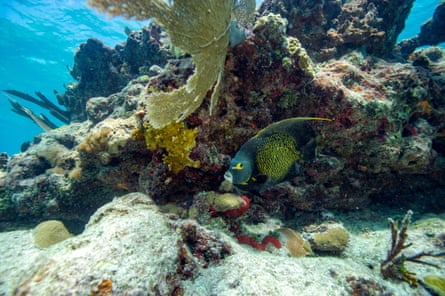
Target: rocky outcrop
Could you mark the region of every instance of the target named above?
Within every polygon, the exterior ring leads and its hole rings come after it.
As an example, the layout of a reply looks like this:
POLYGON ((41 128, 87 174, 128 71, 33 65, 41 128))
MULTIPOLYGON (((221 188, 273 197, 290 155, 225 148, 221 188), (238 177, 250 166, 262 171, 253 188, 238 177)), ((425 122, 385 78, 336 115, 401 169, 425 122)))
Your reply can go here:
POLYGON ((270 12, 277 13, 288 20, 287 35, 298 38, 313 59, 320 62, 333 58, 338 58, 347 53, 357 50, 376 56, 382 57, 391 55, 398 36, 403 29, 405 21, 413 4, 413 0, 402 0, 392 1, 378 0, 374 1, 368 0, 360 0, 346 1, 342 0, 328 1, 323 0, 311 1, 302 0, 296 1, 282 0, 284 1, 266 0, 261 5, 259 12, 264 15, 270 12))
POLYGON ((444 167, 444 95, 444 56, 441 48, 419 50, 411 62, 398 63, 364 55, 355 51, 340 58, 316 64, 300 40, 285 33, 293 19, 287 20, 276 14, 268 14, 258 18, 253 28, 253 34, 228 52, 220 99, 212 115, 208 113, 209 95, 200 108, 186 119, 184 127, 193 131, 192 148, 187 152, 193 166, 176 166, 184 169, 173 172, 168 152, 163 146, 147 145, 144 134, 150 127, 142 121, 146 107, 140 97, 141 91, 167 91, 183 84, 194 70, 189 58, 174 59, 158 72, 133 79, 119 92, 106 97, 98 97, 88 100, 86 108, 90 121, 74 124, 37 136, 28 150, 11 158, 0 176, 0 216, 3 221, 38 221, 42 218, 60 219, 65 216, 84 221, 99 207, 117 195, 135 191, 146 193, 159 204, 173 203, 188 208, 202 191, 218 191, 229 162, 243 143, 267 125, 285 118, 300 116, 326 117, 333 120, 309 123, 317 135, 317 157, 314 162, 306 163, 297 177, 262 191, 250 191, 247 196, 252 199, 252 211, 245 215, 258 223, 266 214, 281 217, 294 216, 299 210, 314 211, 321 209, 357 209, 379 201, 398 204, 417 203, 422 207, 434 204, 434 209, 443 209, 444 167), (425 198, 413 197, 412 191, 424 193, 425 198))

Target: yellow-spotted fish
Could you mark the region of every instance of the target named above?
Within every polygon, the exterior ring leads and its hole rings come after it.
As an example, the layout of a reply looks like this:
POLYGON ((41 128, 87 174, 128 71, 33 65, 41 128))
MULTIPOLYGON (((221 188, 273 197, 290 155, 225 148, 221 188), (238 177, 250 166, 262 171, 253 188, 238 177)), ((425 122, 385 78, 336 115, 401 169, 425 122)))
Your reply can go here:
POLYGON ((315 148, 316 144, 313 131, 307 123, 308 120, 314 120, 331 121, 330 119, 314 117, 298 117, 287 119, 273 123, 260 131, 243 145, 231 161, 229 170, 225 174, 225 179, 236 185, 249 189, 258 189, 279 183, 289 177, 294 176, 298 173, 300 164, 305 161, 311 161, 315 156, 315 148))

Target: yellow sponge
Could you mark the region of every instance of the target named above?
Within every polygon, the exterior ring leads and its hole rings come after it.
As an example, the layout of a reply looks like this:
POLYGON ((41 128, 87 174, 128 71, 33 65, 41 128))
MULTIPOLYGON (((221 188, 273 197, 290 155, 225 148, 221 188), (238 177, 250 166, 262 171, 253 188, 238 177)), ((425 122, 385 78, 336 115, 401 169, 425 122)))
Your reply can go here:
POLYGON ((147 122, 145 125, 144 137, 148 149, 153 151, 159 148, 163 148, 166 150, 167 154, 163 156, 163 161, 168 165, 170 170, 175 174, 183 170, 185 166, 200 168, 200 162, 193 160, 189 157, 190 152, 196 145, 195 139, 198 132, 198 128, 192 129, 188 129, 184 123, 180 122, 181 123, 172 123, 162 128, 158 129, 153 128, 147 122))

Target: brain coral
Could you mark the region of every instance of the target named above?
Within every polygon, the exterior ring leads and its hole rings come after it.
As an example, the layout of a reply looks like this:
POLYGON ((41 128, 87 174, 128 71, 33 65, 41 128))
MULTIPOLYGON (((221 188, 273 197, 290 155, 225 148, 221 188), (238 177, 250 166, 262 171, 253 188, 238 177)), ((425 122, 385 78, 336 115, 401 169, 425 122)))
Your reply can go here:
POLYGON ((66 239, 72 236, 61 221, 55 220, 49 220, 41 223, 33 230, 33 235, 35 244, 42 248, 46 248, 50 246, 66 239))

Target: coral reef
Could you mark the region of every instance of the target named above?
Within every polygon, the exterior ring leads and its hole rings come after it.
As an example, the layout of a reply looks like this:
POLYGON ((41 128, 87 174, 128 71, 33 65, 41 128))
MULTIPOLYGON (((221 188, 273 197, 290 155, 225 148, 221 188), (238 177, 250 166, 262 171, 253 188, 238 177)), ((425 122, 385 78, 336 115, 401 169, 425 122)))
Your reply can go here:
POLYGON ((291 36, 298 38, 311 57, 319 62, 338 57, 357 49, 376 56, 385 56, 390 55, 395 44, 398 36, 404 27, 404 22, 410 11, 414 0, 399 0, 390 2, 382 0, 375 1, 365 0, 341 1, 314 1, 266 0, 260 6, 259 13, 263 15, 272 12, 280 15, 288 20, 287 33, 291 36))
MULTIPOLYGON (((0 294, 10 295, 22 293, 36 295, 57 295, 71 293, 86 295, 112 290, 113 294, 123 294, 140 295, 149 292, 155 295, 210 295, 247 294, 254 290, 263 295, 286 295, 297 292, 301 295, 329 295, 336 291, 342 295, 429 295, 420 287, 414 291, 407 284, 384 280, 375 269, 384 254, 382 246, 388 239, 388 232, 379 228, 351 234, 352 243, 344 252, 342 258, 326 256, 290 258, 283 248, 277 249, 270 243, 266 248, 272 252, 260 252, 249 247, 239 245, 236 240, 215 228, 203 227, 195 221, 179 219, 176 215, 162 213, 151 198, 139 192, 116 197, 112 202, 101 207, 91 217, 84 231, 49 248, 40 248, 34 245, 30 230, 19 230, 0 233, 0 264, 0 273, 3 279, 0 283, 0 294)), ((423 221, 410 229, 410 236, 424 248, 435 247, 426 234, 442 233, 445 223, 442 214, 423 221)), ((418 265, 417 274, 421 279, 431 274, 430 266, 418 265)), ((437 276, 444 277, 444 270, 437 269, 437 276)), ((359 223, 358 228, 367 225, 359 223)))
POLYGON ((133 116, 125 119, 119 118, 109 118, 99 123, 89 131, 82 142, 76 148, 79 153, 80 162, 77 168, 81 170, 79 176, 76 181, 79 185, 96 180, 105 186, 110 188, 110 191, 125 192, 138 191, 139 187, 138 180, 139 176, 145 168, 152 155, 145 145, 143 141, 138 141, 133 137, 133 133, 138 127, 138 120, 133 116))
POLYGON ((160 282, 168 282, 168 278, 175 274, 178 261, 178 252, 177 245, 179 237, 173 229, 169 226, 165 217, 156 212, 156 207, 149 198, 138 192, 121 197, 101 208, 91 217, 85 230, 81 235, 59 243, 56 248, 49 248, 45 256, 39 256, 32 264, 23 278, 16 280, 16 294, 29 293, 39 295, 50 295, 72 293, 87 295, 101 285, 104 279, 112 280, 113 293, 121 294, 130 287, 135 294, 149 291, 152 293, 159 289, 163 295, 170 294, 172 287, 158 287, 160 282), (134 278, 150 274, 150 279, 146 278, 143 285, 135 285, 128 281, 128 275, 134 278), (145 261, 145 266, 139 265, 140 261, 145 261), (75 276, 80 280, 72 281, 75 276), (67 254, 67 249, 72 250, 67 254), (130 246, 129 241, 133 242, 130 246))
MULTIPOLYGON (((52 115, 64 123, 83 121, 87 119, 97 119, 88 107, 89 100, 100 96, 108 96, 121 90, 131 79, 135 79, 142 75, 150 73, 152 67, 165 66, 169 54, 160 41, 160 29, 153 25, 142 28, 138 31, 129 32, 126 42, 117 45, 113 48, 106 47, 100 40, 90 39, 81 44, 75 54, 73 67, 70 71, 71 75, 78 83, 69 83, 64 93, 54 91, 59 104, 67 108, 63 110, 48 99, 41 92, 36 92, 37 98, 16 90, 3 90, 7 93, 49 110, 52 115)), ((13 107, 12 111, 31 119, 45 130, 53 129, 57 126, 43 114, 37 116, 32 111, 13 100, 9 99, 13 107)), ((102 104, 101 109, 96 111, 105 112, 107 108, 111 112, 114 106, 102 104)))
POLYGON ((64 206, 68 204, 68 200, 76 200, 72 185, 68 176, 76 167, 79 162, 78 153, 73 149, 78 145, 78 140, 86 136, 80 124, 72 124, 62 128, 56 129, 46 133, 36 136, 30 148, 22 154, 15 155, 8 159, 7 172, 2 178, 2 193, 1 198, 3 206, 2 220, 23 219, 35 222, 50 218, 62 218, 58 215, 64 206))
MULTIPOLYGON (((184 120, 183 126, 192 132, 195 143, 186 149, 187 155, 172 163, 181 163, 173 172, 165 161, 169 153, 165 148, 147 149, 142 118, 148 106, 143 94, 168 93, 188 84, 196 67, 189 56, 173 58, 164 53, 161 29, 151 27, 130 34, 126 44, 108 50, 91 40, 92 54, 100 61, 109 61, 107 68, 97 68, 98 73, 85 73, 90 56, 86 54, 86 45, 78 52, 75 69, 80 76, 91 75, 91 86, 111 70, 119 72, 119 88, 126 84, 120 91, 108 89, 107 82, 96 93, 88 86, 81 95, 73 97, 63 104, 80 119, 90 119, 37 136, 26 151, 9 159, 5 173, 0 175, 0 216, 3 221, 26 220, 33 223, 46 219, 59 219, 65 215, 75 220, 85 221, 97 208, 117 195, 134 191, 146 193, 159 204, 173 203, 187 209, 194 203, 193 198, 205 191, 232 191, 234 188, 219 188, 232 157, 247 140, 268 125, 286 118, 301 116, 314 116, 334 119, 329 122, 308 122, 316 137, 316 160, 304 164, 298 176, 266 189, 249 191, 250 208, 240 219, 255 223, 263 222, 269 216, 287 219, 302 211, 316 212, 334 209, 363 209, 371 203, 433 205, 434 212, 443 209, 445 155, 444 118, 444 53, 440 48, 421 49, 413 54, 411 61, 394 62, 361 53, 361 45, 350 43, 343 57, 321 63, 305 36, 291 35, 298 20, 293 13, 286 14, 288 20, 277 14, 283 7, 283 1, 270 1, 263 4, 260 15, 251 28, 252 32, 240 43, 222 54, 226 58, 222 75, 219 99, 213 113, 209 115, 210 94, 204 95, 204 103, 184 120), (143 56, 145 49, 154 51, 156 57, 143 56), (182 160, 193 159, 192 166, 186 166, 182 160), (132 52, 140 58, 131 61, 132 52)), ((339 7, 336 14, 324 14, 325 18, 333 19, 340 13, 347 19, 362 16, 353 9, 340 9, 339 2, 328 2, 339 7)), ((398 28, 395 20, 385 25, 398 28)), ((170 142, 175 150, 184 150, 170 142)), ((80 80, 75 89, 82 89, 80 80)), ((348 7, 358 4, 353 0, 348 7)), ((381 6, 374 4, 378 12, 381 6)))
POLYGON ((4 171, 6 168, 8 160, 8 156, 7 153, 3 152, 1 152, 0 155, 0 171, 4 171))
POLYGON ((418 36, 419 40, 419 46, 428 45, 436 45, 442 42, 445 42, 445 33, 442 31, 445 26, 445 1, 440 1, 437 6, 435 10, 432 18, 422 25, 420 32, 418 36))

